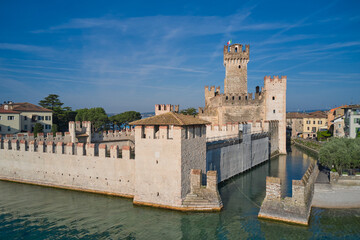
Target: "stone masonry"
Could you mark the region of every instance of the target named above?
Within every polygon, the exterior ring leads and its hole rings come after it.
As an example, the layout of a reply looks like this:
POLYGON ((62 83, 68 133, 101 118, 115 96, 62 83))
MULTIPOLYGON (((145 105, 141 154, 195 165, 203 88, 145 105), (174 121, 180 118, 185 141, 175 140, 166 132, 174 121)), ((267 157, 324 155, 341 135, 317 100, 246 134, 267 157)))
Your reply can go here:
POLYGON ((282 221, 304 225, 308 225, 309 218, 311 210, 313 194, 314 194, 314 185, 319 172, 319 171, 316 161, 315 163, 311 163, 301 180, 292 180, 292 197, 288 197, 282 198, 281 193, 281 182, 280 178, 267 176, 266 181, 266 195, 261 207, 258 217, 261 218, 282 221))
MULTIPOLYGON (((220 87, 210 86, 210 90, 208 86, 205 87, 205 108, 199 108, 199 117, 216 125, 221 125, 236 122, 263 122, 271 120, 275 120, 279 122, 278 132, 278 149, 279 153, 286 154, 286 84, 287 80, 286 76, 279 77, 274 75, 273 79, 269 76, 264 77, 264 88, 257 86, 254 93, 248 93, 247 88, 247 64, 249 60, 249 45, 243 50, 242 44, 234 44, 229 47, 224 45, 224 62, 225 70, 224 93, 220 93, 220 87)), ((259 130, 264 131, 264 129, 259 130)))

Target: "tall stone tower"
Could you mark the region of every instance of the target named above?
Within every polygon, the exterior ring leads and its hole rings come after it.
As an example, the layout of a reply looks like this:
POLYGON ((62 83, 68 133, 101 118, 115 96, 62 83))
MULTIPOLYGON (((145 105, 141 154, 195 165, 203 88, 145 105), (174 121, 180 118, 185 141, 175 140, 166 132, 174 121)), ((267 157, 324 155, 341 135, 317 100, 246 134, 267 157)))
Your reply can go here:
POLYGON ((238 94, 247 94, 247 65, 249 61, 249 57, 250 47, 249 45, 245 45, 245 50, 243 50, 243 45, 239 44, 233 44, 229 46, 225 45, 224 48, 224 64, 226 72, 224 83, 224 93, 227 94, 237 93, 238 94))
POLYGON ((265 76, 264 79, 265 101, 265 120, 278 120, 279 122, 278 130, 279 144, 279 153, 286 154, 286 100, 287 78, 286 76, 280 76, 282 77, 275 76, 272 78, 269 76, 265 76))

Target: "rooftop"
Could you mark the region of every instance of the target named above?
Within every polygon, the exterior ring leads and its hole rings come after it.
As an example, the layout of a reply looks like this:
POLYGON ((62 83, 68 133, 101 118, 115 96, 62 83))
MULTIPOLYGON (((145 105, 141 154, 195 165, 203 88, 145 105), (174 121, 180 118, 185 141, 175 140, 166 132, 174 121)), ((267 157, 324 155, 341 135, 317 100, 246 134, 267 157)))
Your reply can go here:
POLYGON ((52 112, 52 110, 44 108, 40 106, 35 105, 27 102, 22 102, 24 103, 18 103, 4 104, 0 106, 0 110, 1 110, 8 111, 13 111, 14 113, 27 112, 52 112), (7 104, 9 106, 8 110, 7 110, 4 108, 7 104))
POLYGON ((360 109, 360 105, 348 105, 342 108, 346 109, 360 109))
POLYGON ((321 111, 314 111, 316 112, 306 113, 294 112, 290 112, 286 113, 286 117, 287 119, 291 119, 298 118, 296 119, 307 118, 327 118, 327 114, 325 112, 321 111))
POLYGON ((210 122, 203 120, 200 119, 194 116, 186 115, 181 114, 172 112, 167 112, 169 113, 166 113, 143 119, 131 122, 130 125, 171 125, 178 126, 199 125, 203 125, 210 124, 210 122))
POLYGON ((0 114, 18 114, 21 112, 11 110, 7 110, 0 107, 0 114))

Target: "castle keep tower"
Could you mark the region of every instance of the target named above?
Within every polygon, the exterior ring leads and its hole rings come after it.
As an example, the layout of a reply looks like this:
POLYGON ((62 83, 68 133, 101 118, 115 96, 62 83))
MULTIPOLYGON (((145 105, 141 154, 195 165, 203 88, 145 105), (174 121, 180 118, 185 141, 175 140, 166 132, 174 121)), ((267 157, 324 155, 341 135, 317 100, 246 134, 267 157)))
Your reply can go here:
MULTIPOLYGON (((264 87, 256 86, 255 91, 252 93, 247 91, 247 64, 249 60, 250 45, 245 45, 245 51, 242 44, 233 44, 229 46, 224 46, 224 62, 225 70, 224 93, 221 93, 220 87, 210 86, 205 86, 205 108, 199 108, 199 118, 210 122, 216 125, 223 125, 236 122, 247 122, 252 124, 252 131, 271 131, 267 126, 272 120, 272 123, 277 122, 278 126, 276 129, 277 133, 272 135, 273 138, 272 151, 278 150, 281 153, 286 153, 286 84, 287 80, 286 76, 279 77, 275 75, 272 79, 269 75, 264 78, 264 87)), ((274 131, 275 127, 271 125, 274 131)))
POLYGON ((247 65, 249 61, 249 56, 250 46, 245 44, 245 50, 243 50, 243 45, 239 44, 232 44, 229 48, 226 44, 224 47, 224 64, 226 72, 224 83, 224 93, 227 94, 235 93, 242 94, 247 94, 247 65))

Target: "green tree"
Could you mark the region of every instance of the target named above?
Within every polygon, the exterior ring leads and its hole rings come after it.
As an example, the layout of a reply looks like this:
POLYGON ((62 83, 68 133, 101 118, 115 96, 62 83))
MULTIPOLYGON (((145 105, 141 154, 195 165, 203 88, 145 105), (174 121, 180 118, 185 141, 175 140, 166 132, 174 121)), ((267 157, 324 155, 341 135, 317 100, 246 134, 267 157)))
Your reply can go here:
POLYGON ((36 123, 34 127, 34 131, 33 132, 35 137, 37 137, 38 132, 39 133, 43 133, 43 125, 39 123, 36 123))
POLYGON ((60 100, 58 95, 54 94, 49 94, 49 95, 39 102, 39 105, 45 108, 50 109, 53 111, 53 119, 52 123, 57 125, 57 131, 63 131, 61 132, 67 131, 68 127, 68 123, 69 121, 73 121, 75 120, 76 112, 72 111, 71 107, 63 107, 62 108, 63 104, 60 100))
POLYGON ((48 96, 43 99, 44 100, 39 101, 39 105, 45 108, 53 110, 57 108, 61 108, 63 104, 60 100, 59 97, 59 95, 53 94, 49 94, 48 96))
POLYGON ((55 137, 56 132, 58 132, 58 128, 57 124, 53 124, 52 127, 51 131, 55 137))
POLYGON ((119 127, 120 127, 123 125, 127 126, 130 122, 141 119, 141 115, 139 112, 133 111, 128 111, 110 117, 109 120, 115 125, 119 127))
POLYGON ((75 118, 76 121, 90 121, 92 124, 93 129, 96 131, 100 130, 101 128, 105 128, 109 120, 107 115, 104 109, 100 107, 96 107, 98 108, 92 108, 88 109, 86 108, 76 110, 77 114, 75 118))
POLYGON ((331 168, 335 168, 339 173, 346 169, 352 169, 360 167, 360 138, 353 139, 343 138, 331 138, 328 142, 324 143, 319 152, 319 161, 321 165, 331 168))
POLYGON ((186 108, 188 109, 184 109, 180 111, 181 114, 188 115, 194 115, 194 116, 198 114, 196 109, 194 108, 186 108))

